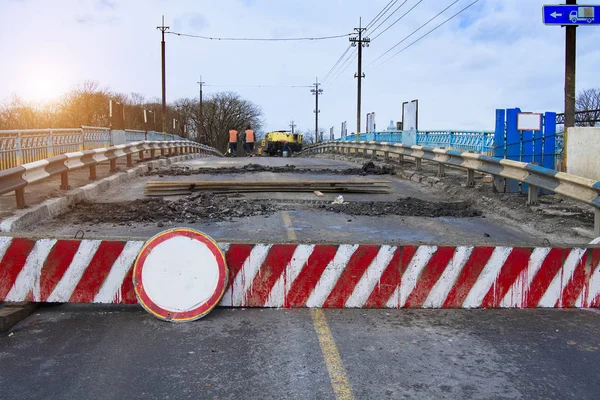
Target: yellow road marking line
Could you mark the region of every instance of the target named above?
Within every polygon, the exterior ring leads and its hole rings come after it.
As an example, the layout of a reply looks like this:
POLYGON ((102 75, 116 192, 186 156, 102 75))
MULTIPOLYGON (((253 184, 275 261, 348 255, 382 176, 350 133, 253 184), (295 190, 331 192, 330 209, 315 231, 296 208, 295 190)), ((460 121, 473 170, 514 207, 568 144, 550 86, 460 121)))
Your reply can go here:
POLYGON ((338 400, 351 400, 354 398, 350 383, 348 379, 338 350, 322 309, 310 309, 313 320, 314 327, 318 337, 321 349, 328 371, 333 390, 338 400))
POLYGON ((290 214, 286 211, 281 211, 281 215, 285 226, 286 226, 286 228, 288 239, 293 241, 297 240, 297 238, 295 232, 291 227, 292 226, 290 214))

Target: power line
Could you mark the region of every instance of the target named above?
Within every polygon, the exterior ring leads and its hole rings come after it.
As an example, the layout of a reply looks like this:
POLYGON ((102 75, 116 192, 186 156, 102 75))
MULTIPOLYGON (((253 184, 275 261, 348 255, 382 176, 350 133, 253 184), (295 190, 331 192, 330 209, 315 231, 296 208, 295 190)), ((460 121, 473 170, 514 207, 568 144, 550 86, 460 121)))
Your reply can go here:
POLYGON ((388 61, 396 56, 416 43, 430 34, 466 10, 478 2, 480 0, 476 0, 470 4, 435 27, 414 41, 384 61, 380 64, 373 68, 376 68, 384 64, 388 61))
MULTIPOLYGON (((407 3, 408 0, 406 0, 401 4, 384 20, 371 31, 371 35, 372 34, 383 24, 399 10, 403 5, 407 3)), ((373 40, 377 37, 380 35, 377 35, 373 40)), ((389 30, 389 27, 388 28, 389 30)))
POLYGON ((368 29, 373 25, 381 18, 383 17, 383 15, 399 0, 390 0, 390 1, 374 18, 367 24, 366 29, 368 29))
POLYGON ((346 71, 353 61, 357 58, 358 54, 357 51, 355 51, 349 55, 346 60, 338 70, 336 74, 329 80, 329 84, 333 83, 334 82, 346 71))
POLYGON ((231 37, 211 37, 207 36, 197 35, 175 32, 167 32, 165 33, 186 37, 197 38, 206 40, 227 41, 312 41, 333 39, 347 37, 352 35, 351 33, 347 34, 327 36, 317 37, 300 37, 278 38, 245 38, 241 37, 237 38, 231 37))
POLYGON ((390 25, 385 29, 373 38, 373 40, 380 36, 384 33, 401 20, 407 15, 423 1, 424 0, 419 0, 416 4, 405 13, 399 18, 390 25))
POLYGON ((206 84, 203 86, 208 87, 235 87, 258 88, 303 88, 314 87, 311 85, 241 85, 243 84, 237 85, 225 84, 221 85, 217 84, 206 84))
POLYGON ((349 45, 336 62, 333 66, 327 73, 324 77, 322 81, 324 83, 332 73, 337 66, 338 66, 341 61, 351 48, 353 46, 349 45))
POLYGON ((380 59, 409 38, 436 18, 451 7, 452 6, 458 2, 460 0, 456 0, 448 6, 433 17, 419 27, 407 36, 393 46, 370 63, 370 65, 371 65, 380 59))

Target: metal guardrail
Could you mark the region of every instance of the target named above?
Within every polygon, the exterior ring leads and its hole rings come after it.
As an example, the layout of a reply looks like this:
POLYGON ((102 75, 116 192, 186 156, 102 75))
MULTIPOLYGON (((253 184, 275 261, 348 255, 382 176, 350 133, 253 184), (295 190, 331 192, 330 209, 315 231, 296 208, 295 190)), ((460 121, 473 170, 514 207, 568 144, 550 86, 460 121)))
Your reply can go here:
POLYGON ((15 191, 17 207, 22 208, 26 207, 24 190, 26 186, 57 175, 61 175, 61 189, 65 190, 69 189, 68 172, 89 166, 90 174, 90 180, 96 180, 96 168, 99 163, 110 161, 110 172, 117 172, 116 160, 121 157, 127 157, 127 167, 133 166, 132 154, 139 153, 140 159, 144 160, 144 152, 150 151, 150 158, 156 157, 156 151, 160 151, 161 155, 165 155, 166 150, 175 154, 184 153, 198 153, 216 156, 224 156, 220 152, 211 147, 189 141, 164 141, 160 142, 148 141, 143 141, 83 151, 69 152, 0 171, 0 195, 15 191))
POLYGON ((414 158, 417 165, 417 170, 421 170, 421 160, 437 162, 439 168, 438 175, 443 176, 445 166, 465 168, 467 172, 467 187, 474 187, 474 172, 476 171, 515 180, 529 185, 528 194, 528 204, 537 204, 538 189, 542 188, 587 204, 594 207, 594 231, 596 236, 600 236, 600 181, 596 181, 586 178, 538 166, 538 165, 460 151, 421 146, 405 146, 401 144, 397 144, 378 142, 338 142, 324 143, 308 147, 302 150, 297 156, 309 153, 335 152, 345 154, 352 153, 382 153, 387 160, 390 154, 396 154, 401 158, 408 156, 414 158))
MULTIPOLYGON (((9 130, 0 132, 0 171, 24 164, 71 152, 111 146, 114 144, 112 134, 109 128, 82 126, 81 128, 57 129, 9 130)), ((133 130, 125 130, 125 142, 134 142, 147 140, 154 141, 162 141, 187 140, 176 135, 162 133, 133 130)))

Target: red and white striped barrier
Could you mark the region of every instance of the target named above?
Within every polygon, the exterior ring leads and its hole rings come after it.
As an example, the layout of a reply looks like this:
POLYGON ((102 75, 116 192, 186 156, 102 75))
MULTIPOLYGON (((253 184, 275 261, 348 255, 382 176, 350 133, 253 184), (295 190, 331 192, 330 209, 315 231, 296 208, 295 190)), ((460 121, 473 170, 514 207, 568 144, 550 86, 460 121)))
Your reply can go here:
MULTIPOLYGON (((221 244, 227 263, 230 282, 219 305, 239 307, 424 308, 469 308, 600 307, 600 248, 592 246, 586 248, 430 246, 269 244, 221 244)), ((0 237, 0 301, 137 303, 132 280, 132 266, 145 242, 131 241, 32 239, 0 237)))

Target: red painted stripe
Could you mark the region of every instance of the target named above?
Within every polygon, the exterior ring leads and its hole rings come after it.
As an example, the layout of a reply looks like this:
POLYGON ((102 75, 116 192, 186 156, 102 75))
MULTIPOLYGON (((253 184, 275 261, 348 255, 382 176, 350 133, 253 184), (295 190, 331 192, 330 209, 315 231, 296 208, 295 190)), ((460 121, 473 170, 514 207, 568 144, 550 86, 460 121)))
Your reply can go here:
POLYGON ((570 251, 570 249, 552 248, 544 260, 538 271, 533 278, 527 294, 526 308, 533 308, 537 307, 539 302, 546 292, 550 284, 556 275, 560 270, 564 262, 570 251))
POLYGON ((450 291, 443 305, 443 308, 461 308, 463 303, 492 254, 494 250, 494 247, 476 247, 473 250, 469 258, 458 277, 456 282, 450 291))
POLYGON ((244 263, 249 256, 254 246, 255 245, 243 244, 231 244, 225 256, 228 270, 228 282, 226 290, 234 282, 235 278, 241 269, 244 263))
POLYGON ((46 301, 56 286, 59 282, 70 265, 78 249, 81 242, 77 240, 59 240, 51 250, 41 270, 40 277, 40 301, 46 301))
MULTIPOLYGON (((592 275, 596 270, 596 269, 600 268, 600 249, 593 249, 592 256, 592 275)), ((600 293, 598 293, 595 297, 590 300, 590 303, 585 306, 589 307, 600 307, 600 293)), ((589 297, 589 294, 588 296, 585 297, 589 297)))
POLYGON ((381 246, 377 245, 360 245, 351 257, 328 297, 322 306, 325 308, 343 308, 348 298, 352 293, 355 287, 380 250, 381 246))
POLYGON ((406 300, 404 307, 409 308, 417 308, 421 307, 427 298, 433 287, 440 277, 455 253, 455 247, 438 247, 436 252, 432 256, 428 263, 423 270, 420 277, 418 279, 415 287, 406 300))
MULTIPOLYGON (((392 258, 383 273, 379 282, 374 289, 362 308, 384 308, 390 298, 397 289, 400 283, 401 272, 400 271, 401 250, 397 248, 394 253, 392 258)), ((413 256, 416 249, 411 246, 405 251, 409 253, 412 251, 413 256)))
POLYGON ((123 283, 121 287, 121 304, 136 304, 138 303, 133 282, 133 267, 131 267, 125 277, 123 283))
POLYGON ((83 303, 92 302, 95 296, 98 292, 113 265, 125 246, 125 242, 109 241, 102 241, 93 257, 82 276, 68 302, 83 303))
POLYGON ((255 307, 264 306, 274 285, 284 272, 286 267, 291 260, 296 249, 297 245, 291 244, 278 244, 272 246, 264 262, 260 268, 252 283, 250 290, 245 294, 246 298, 245 304, 255 307))
POLYGON ((511 252, 502 266, 499 274, 496 280, 484 298, 481 305, 482 308, 494 308, 499 306, 504 297, 523 270, 527 269, 532 250, 531 248, 513 248, 511 252))
POLYGON ((555 306, 559 308, 568 307, 574 307, 577 299, 584 287, 587 287, 591 273, 591 257, 588 257, 590 250, 588 250, 583 255, 575 269, 572 276, 564 288, 561 296, 555 306))
POLYGON ((19 238, 13 238, 0 263, 0 300, 4 300, 12 287, 17 277, 24 265, 29 254, 35 245, 35 241, 29 239, 19 238))
POLYGON ((285 304, 286 307, 303 307, 311 294, 325 269, 335 256, 338 246, 328 245, 317 245, 308 259, 297 278, 292 284, 289 292, 286 297, 285 304))

